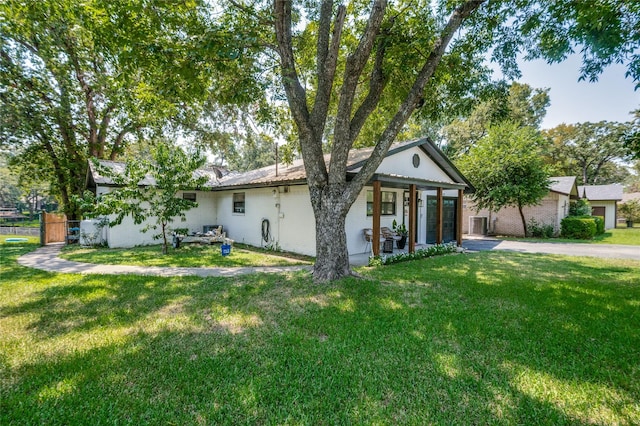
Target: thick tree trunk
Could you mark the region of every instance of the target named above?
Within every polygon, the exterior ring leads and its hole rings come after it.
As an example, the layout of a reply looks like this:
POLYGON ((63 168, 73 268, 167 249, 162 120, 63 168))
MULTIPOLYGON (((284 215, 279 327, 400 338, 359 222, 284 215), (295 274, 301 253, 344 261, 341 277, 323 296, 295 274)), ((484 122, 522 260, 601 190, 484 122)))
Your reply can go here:
MULTIPOLYGON (((332 139, 331 157, 328 168, 323 158, 324 133, 331 102, 339 50, 343 47, 340 39, 346 11, 342 5, 337 8, 331 33, 331 16, 334 9, 332 0, 323 0, 320 15, 316 58, 318 83, 312 109, 309 108, 307 92, 298 75, 292 31, 293 2, 289 0, 274 0, 274 23, 283 84, 292 115, 297 127, 316 223, 316 264, 314 268, 314 281, 324 282, 344 277, 351 274, 346 243, 345 220, 349 209, 361 190, 378 168, 389 148, 421 100, 425 87, 432 77, 450 42, 464 20, 486 0, 469 0, 457 7, 425 55, 425 60, 405 98, 377 140, 374 150, 354 178, 347 185, 346 180, 348 154, 365 123, 379 104, 386 80, 384 71, 386 46, 383 39, 389 34, 381 33, 388 0, 373 0, 370 5, 370 15, 357 45, 345 58, 343 77, 338 95, 332 139), (373 58, 368 90, 362 102, 358 100, 365 80, 362 75, 373 58)), ((393 26, 393 18, 388 23, 393 26)))
POLYGON ((320 188, 309 188, 315 217, 316 229, 316 261, 313 272, 314 281, 318 283, 336 280, 351 275, 345 225, 346 213, 351 205, 344 195, 343 185, 330 185, 320 188))

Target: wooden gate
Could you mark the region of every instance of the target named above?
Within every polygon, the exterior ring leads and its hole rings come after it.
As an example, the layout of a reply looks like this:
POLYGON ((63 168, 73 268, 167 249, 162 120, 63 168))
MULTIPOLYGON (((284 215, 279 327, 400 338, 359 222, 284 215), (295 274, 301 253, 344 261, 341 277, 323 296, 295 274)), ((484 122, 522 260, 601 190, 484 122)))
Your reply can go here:
POLYGON ((67 233, 67 220, 65 215, 63 214, 50 213, 42 212, 41 225, 41 244, 45 245, 50 243, 61 242, 65 242, 67 233))

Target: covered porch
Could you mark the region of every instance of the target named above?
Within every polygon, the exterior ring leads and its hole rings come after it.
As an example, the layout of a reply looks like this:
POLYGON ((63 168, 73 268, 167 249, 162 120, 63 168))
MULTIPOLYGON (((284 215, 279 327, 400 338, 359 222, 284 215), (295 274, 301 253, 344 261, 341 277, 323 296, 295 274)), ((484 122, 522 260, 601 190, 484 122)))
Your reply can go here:
POLYGON ((402 250, 394 248, 394 253, 406 252, 413 253, 418 247, 445 243, 445 223, 447 223, 447 229, 448 241, 454 240, 458 246, 462 246, 462 231, 463 193, 470 187, 464 183, 442 182, 389 174, 375 174, 370 181, 369 185, 373 188, 373 203, 371 247, 371 252, 366 254, 376 256, 381 254, 381 245, 374 242, 383 242, 381 226, 382 204, 382 188, 403 189, 405 195, 402 203, 403 215, 408 230, 407 246, 402 250), (452 207, 447 210, 447 217, 445 221, 445 198, 452 207), (448 196, 445 197, 445 190, 448 196))

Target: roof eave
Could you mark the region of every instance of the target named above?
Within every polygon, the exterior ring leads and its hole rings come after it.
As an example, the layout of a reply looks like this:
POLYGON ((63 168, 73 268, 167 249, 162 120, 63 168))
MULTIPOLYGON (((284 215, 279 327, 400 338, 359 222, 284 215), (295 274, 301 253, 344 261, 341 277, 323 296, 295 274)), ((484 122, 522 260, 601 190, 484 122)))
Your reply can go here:
POLYGON ((463 190, 467 193, 471 192, 472 189, 465 184, 445 182, 414 178, 405 176, 376 173, 370 179, 367 184, 372 185, 374 181, 379 181, 388 186, 402 188, 404 188, 414 183, 419 190, 432 190, 437 188, 459 190, 463 190))
POLYGON ((293 179, 291 180, 283 180, 271 181, 248 183, 242 183, 235 185, 221 185, 209 188, 210 190, 215 192, 219 191, 238 190, 258 188, 274 187, 279 186, 289 186, 302 185, 307 184, 307 179, 293 179))

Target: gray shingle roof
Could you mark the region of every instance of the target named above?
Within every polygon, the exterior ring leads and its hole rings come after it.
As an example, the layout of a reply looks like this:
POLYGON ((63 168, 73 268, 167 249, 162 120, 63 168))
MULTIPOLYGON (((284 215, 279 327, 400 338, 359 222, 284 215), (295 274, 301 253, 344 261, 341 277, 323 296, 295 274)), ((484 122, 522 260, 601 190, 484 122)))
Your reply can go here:
MULTIPOLYGON (((296 159, 289 165, 281 164, 269 166, 241 173, 230 173, 223 176, 216 175, 215 171, 207 170, 198 170, 197 174, 205 174, 210 180, 203 186, 215 190, 222 190, 231 188, 293 184, 306 182, 306 171, 302 159, 296 159)), ((388 156, 412 147, 419 146, 447 173, 452 180, 468 188, 473 188, 470 184, 438 148, 427 139, 399 142, 390 145, 388 156)), ((352 173, 356 172, 370 156, 374 147, 350 150, 347 163, 347 170, 352 173)), ((90 163, 89 178, 93 179, 94 184, 112 185, 113 181, 107 177, 101 176, 98 170, 90 163)), ((117 173, 122 173, 124 169, 124 163, 104 160, 100 160, 100 164, 113 170, 117 173)), ((144 185, 152 185, 156 182, 149 176, 139 184, 144 185)), ((327 165, 330 159, 330 154, 324 154, 324 160, 327 165)))
MULTIPOLYGON (((278 164, 276 174, 276 166, 275 164, 227 177, 220 182, 220 189, 225 187, 252 186, 256 186, 272 184, 281 184, 295 182, 302 182, 306 180, 306 171, 302 159, 295 159, 291 165, 278 164)), ((347 169, 351 170, 355 168, 362 162, 366 160, 371 154, 373 147, 350 150, 347 162, 347 169)), ((415 141, 401 142, 392 145, 389 151, 403 147, 415 141)), ((325 154, 324 157, 325 164, 329 164, 330 158, 330 154, 325 154)))
POLYGON ((577 195, 576 176, 562 176, 560 177, 551 177, 550 179, 551 183, 550 190, 559 193, 569 195, 577 195))
MULTIPOLYGON (((220 170, 204 168, 206 169, 199 169, 194 172, 194 176, 197 177, 203 176, 207 177, 207 182, 202 186, 211 188, 218 185, 221 178, 220 170)), ((90 160, 89 165, 89 176, 93 181, 94 184, 104 185, 108 186, 114 184, 113 180, 108 176, 103 176, 98 168, 90 160)), ((99 166, 108 169, 115 174, 120 174, 124 173, 126 163, 108 160, 98 160, 99 166)), ((151 176, 147 175, 143 180, 139 182, 139 185, 144 186, 151 186, 156 184, 155 179, 151 176)))
POLYGON ((584 198, 590 201, 618 201, 622 200, 623 189, 622 185, 616 184, 611 184, 609 185, 592 185, 578 186, 579 195, 584 198))

